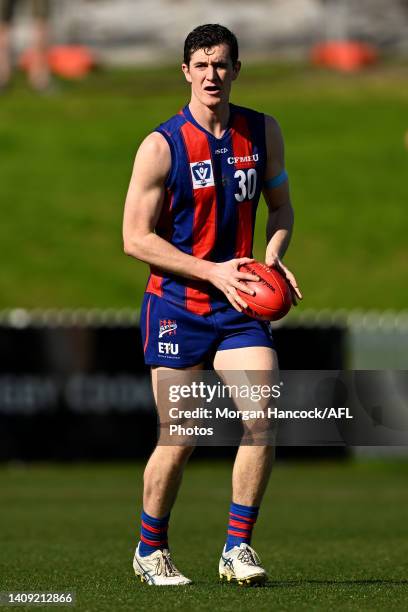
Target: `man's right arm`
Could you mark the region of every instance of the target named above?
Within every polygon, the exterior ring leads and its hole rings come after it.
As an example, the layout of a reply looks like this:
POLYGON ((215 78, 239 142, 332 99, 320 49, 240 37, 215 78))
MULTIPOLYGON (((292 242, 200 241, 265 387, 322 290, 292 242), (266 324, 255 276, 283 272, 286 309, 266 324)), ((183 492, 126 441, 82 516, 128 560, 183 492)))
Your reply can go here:
POLYGON ((256 280, 254 276, 238 271, 239 264, 252 261, 248 258, 235 259, 222 263, 215 263, 197 258, 183 252, 156 234, 155 230, 163 204, 166 180, 171 168, 171 155, 168 143, 160 133, 154 131, 143 142, 137 152, 125 204, 123 224, 123 237, 125 253, 169 273, 196 280, 209 282, 223 292, 234 307, 239 310, 246 305, 236 292, 237 287, 246 293, 254 293, 239 280, 256 280))
POLYGON ((191 256, 184 253, 156 234, 154 230, 159 218, 163 202, 165 189, 165 181, 170 170, 171 158, 169 147, 167 143, 159 133, 152 133, 142 143, 137 153, 125 204, 123 227, 124 250, 126 254, 172 273, 181 275, 196 280, 207 280, 211 263, 191 256))

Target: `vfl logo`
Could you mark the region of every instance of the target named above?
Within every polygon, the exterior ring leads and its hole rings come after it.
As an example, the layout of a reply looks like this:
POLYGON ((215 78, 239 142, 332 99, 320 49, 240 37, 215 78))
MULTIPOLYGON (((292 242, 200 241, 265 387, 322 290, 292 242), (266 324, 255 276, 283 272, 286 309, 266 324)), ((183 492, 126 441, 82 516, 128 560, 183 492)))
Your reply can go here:
POLYGON ((159 325, 159 336, 157 337, 162 338, 165 334, 172 335, 176 335, 177 326, 177 322, 174 320, 160 320, 159 325))
POLYGON ((190 163, 191 174, 193 183, 193 189, 203 188, 209 186, 214 186, 214 180, 211 159, 202 161, 198 162, 190 163))

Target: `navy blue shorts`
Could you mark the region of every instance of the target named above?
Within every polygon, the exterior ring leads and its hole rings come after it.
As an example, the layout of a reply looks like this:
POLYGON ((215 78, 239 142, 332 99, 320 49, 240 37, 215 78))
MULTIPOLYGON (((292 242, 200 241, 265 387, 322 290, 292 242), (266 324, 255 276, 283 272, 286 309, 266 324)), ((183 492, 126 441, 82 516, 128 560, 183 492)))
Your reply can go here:
POLYGON ((212 358, 217 351, 238 348, 257 346, 268 347, 274 349, 269 323, 255 320, 227 305, 223 308, 207 315, 198 315, 188 311, 181 306, 149 293, 145 293, 141 311, 140 323, 146 364, 151 365, 175 368, 184 368, 193 366, 212 358))

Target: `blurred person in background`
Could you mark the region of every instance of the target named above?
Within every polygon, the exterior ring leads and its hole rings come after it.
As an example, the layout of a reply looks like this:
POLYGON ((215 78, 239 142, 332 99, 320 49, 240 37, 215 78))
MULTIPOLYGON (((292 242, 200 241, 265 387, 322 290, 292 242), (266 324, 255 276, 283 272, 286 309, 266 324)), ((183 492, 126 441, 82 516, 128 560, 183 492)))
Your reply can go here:
MULTIPOLYGON (((33 53, 30 61, 28 65, 28 76, 31 87, 35 90, 40 92, 47 90, 50 84, 50 73, 47 59, 47 55, 49 40, 49 22, 50 0, 23 0, 31 5, 33 20, 33 53)), ((21 2, 18 0, 0 0, 0 89, 5 90, 10 83, 13 67, 11 53, 11 41, 12 25, 16 7, 21 2)))

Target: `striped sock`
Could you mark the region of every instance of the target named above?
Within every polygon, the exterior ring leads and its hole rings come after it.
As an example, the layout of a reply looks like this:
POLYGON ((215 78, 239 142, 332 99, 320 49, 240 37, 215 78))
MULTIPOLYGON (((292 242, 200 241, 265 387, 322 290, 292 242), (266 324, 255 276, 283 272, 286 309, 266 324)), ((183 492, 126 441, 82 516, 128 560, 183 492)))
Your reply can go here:
POLYGON ((157 550, 160 549, 168 548, 168 543, 167 532, 170 513, 161 519, 152 517, 142 510, 141 521, 141 528, 139 550, 139 554, 143 557, 151 554, 157 550))
POLYGON ((227 535, 226 546, 226 552, 235 546, 239 546, 243 542, 250 544, 251 541, 252 531, 258 515, 259 507, 242 505, 231 502, 227 535))

